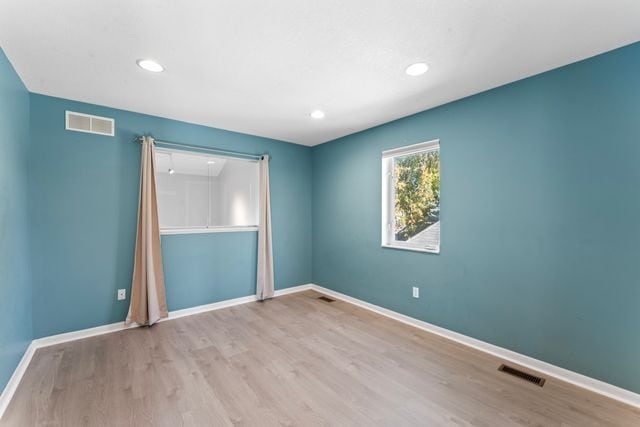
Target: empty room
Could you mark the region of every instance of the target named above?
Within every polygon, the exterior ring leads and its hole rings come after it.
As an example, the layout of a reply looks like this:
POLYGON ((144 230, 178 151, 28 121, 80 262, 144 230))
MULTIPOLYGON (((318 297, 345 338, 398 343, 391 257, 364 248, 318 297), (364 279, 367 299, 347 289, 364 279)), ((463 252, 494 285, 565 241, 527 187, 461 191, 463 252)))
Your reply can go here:
POLYGON ((0 13, 0 426, 640 426, 640 3, 636 0, 357 0, 331 1, 185 0, 1 0, 0 13))

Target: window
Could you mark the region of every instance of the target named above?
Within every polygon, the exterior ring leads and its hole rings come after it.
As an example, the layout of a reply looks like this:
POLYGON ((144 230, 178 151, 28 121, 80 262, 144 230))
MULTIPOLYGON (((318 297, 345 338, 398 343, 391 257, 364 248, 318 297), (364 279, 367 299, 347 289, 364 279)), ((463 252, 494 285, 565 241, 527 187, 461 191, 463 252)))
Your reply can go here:
POLYGON ((257 161, 224 157, 194 152, 156 148, 156 174, 160 228, 163 234, 222 231, 241 231, 257 229, 258 215, 259 166, 257 161))
POLYGON ((439 140, 426 142, 382 152, 382 246, 427 252, 440 253, 440 173, 439 140))

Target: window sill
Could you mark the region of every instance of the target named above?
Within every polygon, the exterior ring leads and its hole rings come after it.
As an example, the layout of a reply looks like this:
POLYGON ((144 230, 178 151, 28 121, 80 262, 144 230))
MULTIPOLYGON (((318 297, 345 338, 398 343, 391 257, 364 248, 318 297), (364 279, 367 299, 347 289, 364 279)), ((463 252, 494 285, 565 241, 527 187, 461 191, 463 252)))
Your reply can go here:
POLYGON ((402 250, 425 253, 436 254, 436 255, 440 254, 440 248, 436 249, 415 248, 411 247, 395 245, 386 244, 382 244, 381 247, 383 248, 401 250, 402 250))
POLYGON ((161 229, 160 232, 161 235, 189 234, 213 233, 230 232, 250 232, 258 230, 258 226, 231 226, 227 227, 220 227, 198 228, 185 228, 165 229, 161 229))

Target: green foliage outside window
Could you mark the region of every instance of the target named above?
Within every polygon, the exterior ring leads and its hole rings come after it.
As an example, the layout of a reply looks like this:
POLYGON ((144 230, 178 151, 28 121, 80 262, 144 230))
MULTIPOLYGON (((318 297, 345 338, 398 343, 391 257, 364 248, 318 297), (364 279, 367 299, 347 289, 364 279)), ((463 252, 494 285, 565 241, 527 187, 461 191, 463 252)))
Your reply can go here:
POLYGON ((409 155, 395 159, 395 228, 396 238, 400 240, 406 240, 439 220, 440 190, 439 150, 409 155))

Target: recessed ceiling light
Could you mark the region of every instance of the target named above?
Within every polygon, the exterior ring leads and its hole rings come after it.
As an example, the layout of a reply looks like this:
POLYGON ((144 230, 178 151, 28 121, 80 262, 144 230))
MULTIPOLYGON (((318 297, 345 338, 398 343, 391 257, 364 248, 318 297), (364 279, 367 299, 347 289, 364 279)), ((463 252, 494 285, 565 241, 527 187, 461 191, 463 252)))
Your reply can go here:
POLYGON ((175 170, 171 168, 169 168, 168 171, 169 174, 172 175, 175 173, 175 170))
POLYGON ((211 160, 210 160, 206 162, 208 163, 206 164, 212 165, 216 163, 215 161, 211 160))
POLYGON ((150 59, 141 59, 137 61, 137 65, 144 69, 145 70, 152 72, 157 73, 164 71, 164 67, 155 61, 150 59))
POLYGON ((427 64, 422 62, 420 63, 415 63, 408 66, 405 71, 407 75, 412 76, 418 76, 423 74, 427 72, 429 68, 427 64))
POLYGON ((319 110, 314 110, 314 111, 310 113, 310 116, 315 119, 321 119, 325 117, 325 113, 323 111, 319 110))

